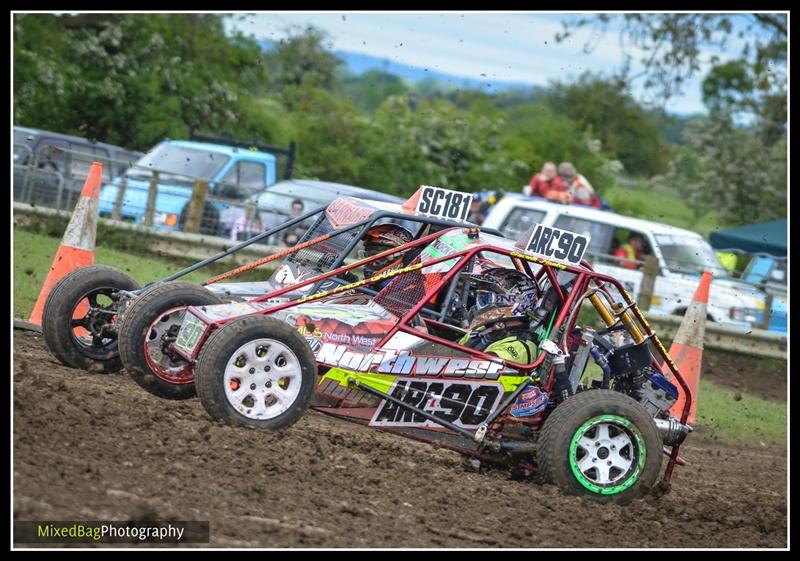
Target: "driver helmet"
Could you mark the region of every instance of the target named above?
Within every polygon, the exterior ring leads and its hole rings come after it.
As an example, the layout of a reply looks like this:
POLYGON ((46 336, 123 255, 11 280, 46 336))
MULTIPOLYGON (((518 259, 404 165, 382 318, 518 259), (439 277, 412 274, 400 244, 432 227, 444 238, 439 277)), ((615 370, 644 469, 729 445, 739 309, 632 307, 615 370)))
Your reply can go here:
MULTIPOLYGON (((364 248, 362 258, 370 257, 387 250, 395 248, 413 241, 413 234, 405 228, 396 224, 382 224, 369 229, 363 240, 363 244, 364 248)), ((364 272, 366 277, 370 277, 381 271, 401 262, 403 256, 396 254, 384 258, 370 262, 364 266, 364 272)))
POLYGON ((479 274, 474 275, 472 279, 473 286, 474 303, 468 311, 470 329, 495 322, 501 319, 525 318, 535 309, 538 291, 537 283, 523 273, 514 269, 497 267, 487 270, 479 274))

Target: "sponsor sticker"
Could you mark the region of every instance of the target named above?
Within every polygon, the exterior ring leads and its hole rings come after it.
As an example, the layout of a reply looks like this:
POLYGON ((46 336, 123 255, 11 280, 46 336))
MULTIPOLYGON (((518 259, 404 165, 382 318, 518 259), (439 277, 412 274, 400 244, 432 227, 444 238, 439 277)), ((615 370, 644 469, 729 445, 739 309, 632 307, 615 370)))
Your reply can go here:
POLYGON ((331 202, 325 211, 328 218, 333 227, 337 229, 364 221, 375 212, 374 208, 360 205, 357 200, 349 197, 341 197, 331 202))
POLYGON ((511 416, 516 417, 522 417, 535 415, 543 409, 549 403, 548 396, 537 387, 533 387, 522 392, 517 398, 511 409, 511 416))
POLYGON ((439 218, 453 220, 466 221, 471 203, 472 199, 472 195, 467 193, 463 193, 437 187, 422 185, 419 199, 415 210, 420 213, 439 218))
POLYGON ((589 246, 590 236, 579 234, 540 224, 536 224, 533 228, 531 235, 525 246, 525 251, 530 254, 554 261, 571 265, 579 265, 589 246))

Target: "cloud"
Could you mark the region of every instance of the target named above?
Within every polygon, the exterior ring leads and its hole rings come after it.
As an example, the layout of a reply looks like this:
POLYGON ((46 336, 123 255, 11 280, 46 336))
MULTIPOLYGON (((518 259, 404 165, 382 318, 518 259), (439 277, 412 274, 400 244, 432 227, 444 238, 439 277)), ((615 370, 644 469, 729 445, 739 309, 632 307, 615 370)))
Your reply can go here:
MULTIPOLYGON (((327 31, 334 49, 369 55, 408 65, 431 69, 444 73, 488 81, 520 82, 535 85, 544 85, 554 79, 569 80, 588 70, 609 73, 620 67, 624 60, 617 27, 600 34, 589 28, 578 29, 567 41, 556 43, 555 35, 564 29, 560 20, 571 16, 566 14, 510 13, 390 13, 338 12, 316 13, 281 13, 257 13, 231 25, 258 38, 277 40, 286 36, 290 27, 311 25, 327 31), (590 39, 595 48, 589 53, 583 53, 583 47, 590 39)), ((685 95, 670 102, 667 109, 682 112, 703 111, 700 95, 700 78, 687 83, 685 95)), ((635 71, 644 52, 634 50, 630 45, 626 48, 633 56, 632 62, 635 71)), ((636 96, 642 92, 634 90, 636 96)))

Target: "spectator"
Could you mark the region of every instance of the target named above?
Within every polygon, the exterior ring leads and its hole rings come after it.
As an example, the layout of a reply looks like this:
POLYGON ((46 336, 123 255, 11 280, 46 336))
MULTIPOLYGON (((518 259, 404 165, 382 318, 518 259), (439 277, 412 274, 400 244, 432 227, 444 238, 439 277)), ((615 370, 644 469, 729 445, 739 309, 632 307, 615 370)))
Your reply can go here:
POLYGON ((230 240, 243 240, 262 232, 264 229, 260 214, 255 206, 249 206, 245 209, 231 207, 231 209, 236 209, 236 218, 233 224, 230 235, 230 240))
MULTIPOLYGON (((290 228, 284 233, 283 240, 284 245, 289 246, 293 246, 297 244, 307 229, 301 222, 290 228)), ((291 204, 291 209, 289 215, 290 220, 298 217, 302 215, 304 210, 304 204, 302 200, 298 199, 294 199, 291 204)))
POLYGON ((614 257, 631 261, 620 261, 618 266, 631 269, 638 269, 640 264, 632 261, 643 261, 646 250, 646 242, 644 236, 635 232, 631 232, 628 237, 628 242, 619 246, 619 247, 613 254, 614 257))
POLYGON ((569 162, 562 162, 558 167, 558 173, 572 197, 571 203, 591 206, 597 208, 602 208, 602 205, 592 186, 584 176, 578 173, 574 165, 569 162))
POLYGON ((551 201, 569 203, 571 198, 567 188, 558 174, 555 162, 546 162, 543 166, 541 171, 533 176, 528 186, 524 191, 526 195, 543 197, 551 201))

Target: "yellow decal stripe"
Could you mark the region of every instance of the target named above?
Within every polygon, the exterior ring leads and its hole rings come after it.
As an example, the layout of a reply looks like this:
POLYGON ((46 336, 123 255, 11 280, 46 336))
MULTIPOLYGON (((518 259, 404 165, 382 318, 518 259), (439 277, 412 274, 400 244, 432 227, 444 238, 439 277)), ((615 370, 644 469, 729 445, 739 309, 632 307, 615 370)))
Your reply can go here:
POLYGON ((390 278, 400 274, 411 272, 422 268, 423 264, 419 263, 402 268, 388 271, 376 275, 370 278, 337 287, 331 290, 322 291, 299 299, 296 303, 302 303, 328 296, 348 291, 371 283, 376 282, 390 278))
POLYGON ((523 252, 516 251, 511 253, 509 256, 522 259, 532 262, 556 268, 561 270, 566 269, 566 265, 556 262, 545 259, 540 258, 523 252))
POLYGON ((389 393, 392 386, 398 377, 397 375, 369 373, 361 373, 350 370, 339 368, 332 368, 323 376, 322 380, 328 379, 337 381, 340 385, 347 386, 349 378, 354 378, 363 384, 384 393, 389 393))

